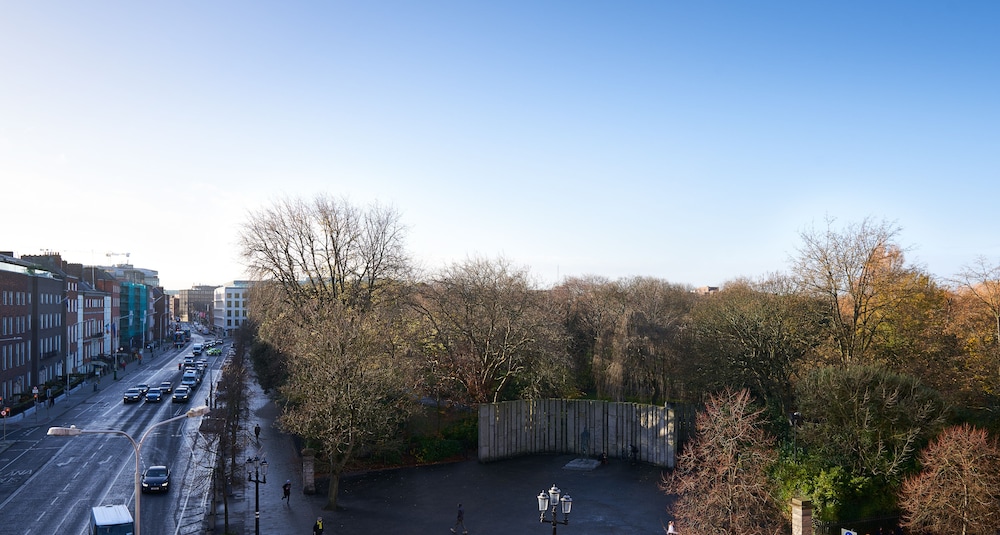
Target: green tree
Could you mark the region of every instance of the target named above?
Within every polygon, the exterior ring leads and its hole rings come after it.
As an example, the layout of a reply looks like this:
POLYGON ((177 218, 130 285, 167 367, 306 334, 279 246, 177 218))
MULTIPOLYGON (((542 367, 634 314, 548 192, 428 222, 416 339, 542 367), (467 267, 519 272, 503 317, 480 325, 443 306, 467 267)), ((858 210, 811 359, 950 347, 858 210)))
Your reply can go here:
POLYGON ((844 469, 829 489, 854 489, 849 493, 822 499, 836 504, 843 510, 870 514, 890 512, 894 507, 893 498, 904 476, 915 468, 917 451, 939 432, 946 419, 946 408, 938 393, 924 386, 915 378, 870 366, 816 368, 795 384, 799 409, 803 418, 802 424, 798 429, 798 441, 808 452, 813 474, 826 473, 834 476, 836 466, 844 469))

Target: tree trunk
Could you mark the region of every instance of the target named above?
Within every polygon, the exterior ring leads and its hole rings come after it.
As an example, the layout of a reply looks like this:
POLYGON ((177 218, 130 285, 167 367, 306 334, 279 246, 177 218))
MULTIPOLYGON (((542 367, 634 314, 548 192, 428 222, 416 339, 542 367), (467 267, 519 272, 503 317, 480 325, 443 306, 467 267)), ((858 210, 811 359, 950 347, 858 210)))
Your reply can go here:
POLYGON ((341 470, 337 469, 338 470, 331 470, 328 488, 328 498, 327 503, 324 507, 325 510, 330 510, 335 511, 337 508, 337 500, 339 492, 339 483, 341 470))

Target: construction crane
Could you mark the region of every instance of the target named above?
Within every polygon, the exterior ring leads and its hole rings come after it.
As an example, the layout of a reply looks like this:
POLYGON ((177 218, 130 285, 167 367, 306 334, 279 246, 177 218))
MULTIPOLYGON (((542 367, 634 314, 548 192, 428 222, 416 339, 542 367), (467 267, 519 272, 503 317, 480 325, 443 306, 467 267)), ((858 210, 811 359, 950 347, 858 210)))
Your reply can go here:
POLYGON ((128 261, 130 254, 129 252, 123 253, 118 253, 110 252, 105 255, 109 258, 125 256, 126 260, 125 264, 126 264, 130 263, 128 261))

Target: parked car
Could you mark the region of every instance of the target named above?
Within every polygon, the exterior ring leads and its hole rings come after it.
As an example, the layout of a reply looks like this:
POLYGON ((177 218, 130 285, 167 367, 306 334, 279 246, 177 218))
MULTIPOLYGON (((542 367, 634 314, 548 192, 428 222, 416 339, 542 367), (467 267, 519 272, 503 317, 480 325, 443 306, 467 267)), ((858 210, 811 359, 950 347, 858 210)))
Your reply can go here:
POLYGON ((172 382, 168 381, 165 381, 160 384, 159 388, 163 394, 170 394, 173 390, 172 382))
POLYGON ((141 488, 142 492, 166 492, 169 490, 170 478, 170 474, 169 470, 166 466, 158 465, 149 467, 142 476, 141 481, 141 488))
POLYGON ((145 397, 145 401, 148 403, 159 403, 162 399, 162 394, 159 388, 151 388, 146 392, 145 397))
POLYGON ((172 403, 185 403, 190 400, 191 388, 185 385, 181 385, 176 388, 173 393, 172 398, 172 403))
POLYGON ((123 396, 123 403, 132 403, 141 401, 144 394, 138 387, 133 387, 126 390, 123 396))

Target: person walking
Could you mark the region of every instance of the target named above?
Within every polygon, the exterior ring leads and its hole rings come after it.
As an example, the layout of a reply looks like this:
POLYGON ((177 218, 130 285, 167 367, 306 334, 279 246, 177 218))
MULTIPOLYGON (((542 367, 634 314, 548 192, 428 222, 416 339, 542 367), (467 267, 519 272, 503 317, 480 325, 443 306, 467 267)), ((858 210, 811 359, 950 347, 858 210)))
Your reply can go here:
POLYGON ((291 484, 290 480, 286 480, 286 481, 282 487, 283 495, 282 499, 286 501, 290 505, 290 496, 291 484))
POLYGON ((677 535, 678 533, 675 527, 674 521, 669 521, 667 531, 666 533, 669 534, 677 535))
POLYGON ((256 440, 259 445, 259 440, 261 429, 259 425, 260 424, 255 424, 254 431, 256 440))
POLYGON ((468 531, 464 525, 464 512, 463 505, 459 502, 458 506, 456 523, 451 529, 451 533, 458 533, 457 528, 461 527, 461 534, 468 534, 468 531))
POLYGON ((313 535, 323 535, 323 522, 322 517, 318 517, 316 522, 313 527, 313 535))

